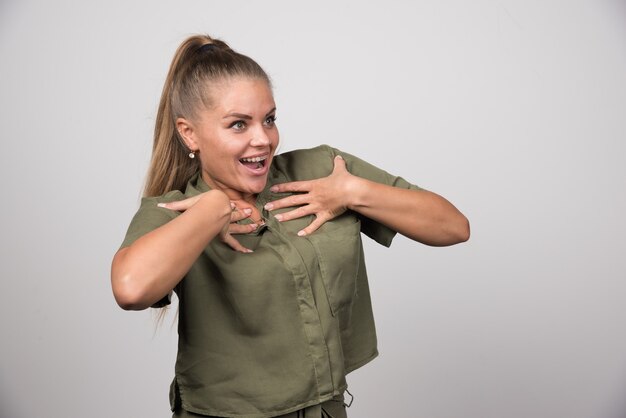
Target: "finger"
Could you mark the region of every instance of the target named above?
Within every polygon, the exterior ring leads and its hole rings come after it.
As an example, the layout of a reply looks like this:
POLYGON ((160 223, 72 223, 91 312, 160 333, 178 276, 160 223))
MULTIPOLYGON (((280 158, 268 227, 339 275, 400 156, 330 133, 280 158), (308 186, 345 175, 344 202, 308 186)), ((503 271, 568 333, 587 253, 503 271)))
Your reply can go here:
POLYGON ((244 208, 246 209, 240 210, 235 209, 231 214, 231 223, 234 222, 244 219, 248 217, 252 214, 252 209, 248 208, 244 208))
POLYGON ((324 217, 320 216, 314 219, 308 226, 297 233, 298 236, 304 236, 309 235, 315 231, 321 226, 329 219, 324 217))
POLYGON ((290 196, 268 203, 263 207, 267 210, 274 210, 282 208, 289 207, 299 206, 307 204, 310 200, 310 196, 307 194, 301 194, 295 195, 290 196))
POLYGON ((296 182, 291 182, 273 185, 270 189, 270 191, 275 193, 286 192, 305 192, 310 190, 310 185, 312 181, 294 181, 296 182))
POLYGON ((347 171, 346 165, 345 161, 341 155, 337 155, 334 159, 334 164, 333 173, 345 171, 347 171))
POLYGON ((197 195, 183 200, 178 201, 161 203, 157 204, 157 206, 165 208, 172 210, 180 211, 184 211, 188 209, 196 203, 201 197, 201 195, 197 195))
POLYGON ((233 249, 233 250, 244 253, 250 253, 253 251, 241 245, 233 236, 229 234, 226 234, 222 236, 222 241, 233 249))
POLYGON ((307 216, 315 213, 310 205, 306 205, 293 210, 274 215, 274 216, 278 221, 282 222, 307 216))
POLYGON ((244 234, 252 232, 257 229, 258 225, 253 223, 252 224, 248 224, 242 225, 234 223, 230 223, 228 231, 231 234, 244 234))

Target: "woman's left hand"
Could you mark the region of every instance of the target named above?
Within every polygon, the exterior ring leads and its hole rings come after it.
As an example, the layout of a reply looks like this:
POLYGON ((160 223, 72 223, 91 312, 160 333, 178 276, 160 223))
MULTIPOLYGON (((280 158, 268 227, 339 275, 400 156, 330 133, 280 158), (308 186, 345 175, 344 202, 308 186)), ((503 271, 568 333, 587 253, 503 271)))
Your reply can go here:
POLYGON ((274 216, 280 222, 300 218, 312 214, 316 217, 307 227, 298 232, 299 236, 309 235, 326 222, 344 213, 348 208, 348 196, 350 188, 350 184, 355 177, 347 171, 345 161, 341 156, 336 156, 334 160, 334 167, 332 173, 327 177, 313 180, 284 183, 272 186, 270 190, 275 193, 290 192, 299 193, 265 204, 265 210, 275 210, 281 208, 299 206, 295 209, 274 216))

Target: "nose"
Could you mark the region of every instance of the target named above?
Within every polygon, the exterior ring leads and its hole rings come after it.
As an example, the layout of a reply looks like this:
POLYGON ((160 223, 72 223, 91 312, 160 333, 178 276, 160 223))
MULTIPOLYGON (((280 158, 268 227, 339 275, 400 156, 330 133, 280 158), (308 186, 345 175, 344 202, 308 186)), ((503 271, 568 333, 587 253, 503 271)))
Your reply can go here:
POLYGON ((267 133, 263 127, 259 127, 261 128, 255 130, 251 139, 250 144, 252 146, 259 147, 268 146, 271 142, 267 134, 267 133))

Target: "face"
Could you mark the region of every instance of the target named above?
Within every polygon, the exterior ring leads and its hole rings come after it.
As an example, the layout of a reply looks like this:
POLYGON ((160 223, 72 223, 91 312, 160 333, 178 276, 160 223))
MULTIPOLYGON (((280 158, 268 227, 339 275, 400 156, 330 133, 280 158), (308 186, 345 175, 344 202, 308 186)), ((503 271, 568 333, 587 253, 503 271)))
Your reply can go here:
POLYGON ((182 118, 177 121, 177 127, 190 150, 196 151, 201 163, 203 180, 212 188, 222 190, 233 200, 254 196, 262 191, 266 184, 268 171, 279 141, 279 134, 275 124, 276 108, 271 90, 266 81, 255 79, 237 78, 222 82, 212 90, 213 107, 198 112, 198 117, 193 122, 182 118))

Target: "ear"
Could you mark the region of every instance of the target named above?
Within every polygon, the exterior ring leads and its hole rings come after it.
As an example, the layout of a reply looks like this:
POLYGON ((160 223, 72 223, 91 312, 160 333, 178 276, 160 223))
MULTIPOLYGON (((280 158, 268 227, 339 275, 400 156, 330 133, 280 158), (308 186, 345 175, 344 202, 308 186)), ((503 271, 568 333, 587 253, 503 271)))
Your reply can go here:
POLYGON ((199 147, 195 138, 195 129, 193 123, 189 120, 181 117, 176 119, 176 128, 181 138, 187 147, 192 151, 198 151, 199 147))

